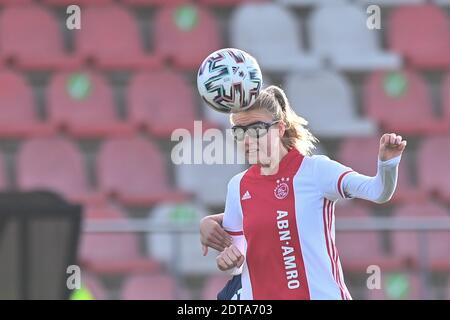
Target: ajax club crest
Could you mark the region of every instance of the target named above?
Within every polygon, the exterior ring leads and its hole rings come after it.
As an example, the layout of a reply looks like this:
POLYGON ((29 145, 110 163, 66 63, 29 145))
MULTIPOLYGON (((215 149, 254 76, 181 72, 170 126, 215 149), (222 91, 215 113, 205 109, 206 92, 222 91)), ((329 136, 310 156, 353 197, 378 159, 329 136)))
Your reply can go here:
POLYGON ((287 197, 289 192, 289 186, 287 183, 289 180, 289 178, 281 178, 276 181, 277 184, 275 189, 274 190, 274 194, 277 199, 281 200, 287 197))

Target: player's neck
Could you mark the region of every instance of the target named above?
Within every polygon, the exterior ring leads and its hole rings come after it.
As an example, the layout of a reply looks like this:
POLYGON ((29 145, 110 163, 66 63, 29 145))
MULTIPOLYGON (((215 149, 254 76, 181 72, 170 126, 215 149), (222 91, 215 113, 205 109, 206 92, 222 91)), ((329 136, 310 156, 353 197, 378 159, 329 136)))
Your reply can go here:
POLYGON ((269 163, 265 165, 261 165, 261 175, 273 175, 277 173, 279 169, 279 165, 282 159, 287 155, 289 151, 283 146, 281 146, 279 151, 279 155, 277 157, 273 157, 270 159, 270 163, 269 163))

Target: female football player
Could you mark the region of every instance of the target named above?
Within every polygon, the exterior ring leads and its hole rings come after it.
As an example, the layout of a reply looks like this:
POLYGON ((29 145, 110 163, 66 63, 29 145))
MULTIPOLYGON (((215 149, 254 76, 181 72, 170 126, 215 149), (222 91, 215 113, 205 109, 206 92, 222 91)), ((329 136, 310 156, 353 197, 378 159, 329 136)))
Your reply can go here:
POLYGON ((359 198, 382 204, 391 199, 396 187, 399 161, 407 143, 400 136, 393 133, 381 135, 376 176, 371 177, 360 174, 345 166, 322 155, 311 156, 316 139, 306 128, 307 121, 293 111, 282 89, 271 85, 261 92, 251 109, 232 114, 232 131, 236 140, 242 144, 249 162, 254 164, 247 170, 234 177, 229 181, 224 214, 205 217, 200 224, 205 255, 208 246, 221 251, 216 260, 219 269, 241 277, 240 299, 352 299, 345 284, 338 252, 335 243, 335 204, 338 199, 359 198))

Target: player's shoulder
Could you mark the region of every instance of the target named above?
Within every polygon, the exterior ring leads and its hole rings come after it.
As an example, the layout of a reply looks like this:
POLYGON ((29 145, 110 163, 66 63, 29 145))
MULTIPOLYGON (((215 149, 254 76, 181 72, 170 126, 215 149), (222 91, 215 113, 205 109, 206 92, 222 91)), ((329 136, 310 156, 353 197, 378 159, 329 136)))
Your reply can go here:
POLYGON ((235 175, 229 180, 228 184, 228 188, 231 189, 238 188, 240 184, 240 182, 243 176, 247 173, 248 169, 245 170, 235 175))
POLYGON ((307 164, 313 168, 318 167, 316 166, 326 165, 331 161, 332 161, 328 156, 324 155, 312 155, 308 156, 305 156, 304 160, 307 164))

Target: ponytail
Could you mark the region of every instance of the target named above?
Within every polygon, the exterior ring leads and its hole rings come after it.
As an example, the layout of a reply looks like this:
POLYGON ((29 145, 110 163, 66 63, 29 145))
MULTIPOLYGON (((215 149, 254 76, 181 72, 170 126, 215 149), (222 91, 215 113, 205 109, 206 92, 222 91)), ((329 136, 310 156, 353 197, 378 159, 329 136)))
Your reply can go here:
POLYGON ((270 86, 261 91, 259 96, 250 110, 259 109, 266 110, 273 115, 273 119, 282 121, 285 125, 285 132, 281 140, 285 148, 289 149, 296 148, 304 155, 310 155, 315 148, 315 145, 318 141, 306 127, 308 123, 304 118, 297 115, 291 107, 289 102, 283 90, 277 86, 270 86))

